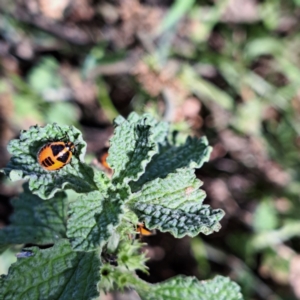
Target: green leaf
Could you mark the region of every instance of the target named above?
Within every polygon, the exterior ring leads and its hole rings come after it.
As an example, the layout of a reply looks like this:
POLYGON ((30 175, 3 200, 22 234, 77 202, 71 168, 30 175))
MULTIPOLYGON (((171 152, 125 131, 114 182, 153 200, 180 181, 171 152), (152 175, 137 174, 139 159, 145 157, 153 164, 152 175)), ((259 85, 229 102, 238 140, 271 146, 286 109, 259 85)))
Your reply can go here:
POLYGON ((161 205, 157 205, 136 203, 131 209, 138 215, 139 219, 145 222, 146 226, 150 229, 158 229, 163 232, 169 232, 177 238, 180 238, 186 235, 193 237, 197 235, 201 232, 207 235, 215 231, 219 231, 222 226, 218 223, 224 215, 224 211, 220 209, 213 209, 207 205, 204 205, 200 208, 196 210, 192 209, 190 211, 186 211, 179 209, 170 209, 161 205))
POLYGON ((133 194, 131 199, 126 203, 137 215, 140 220, 145 222, 146 226, 150 229, 158 229, 164 232, 167 231, 171 232, 174 236, 179 238, 185 235, 194 236, 200 233, 208 234, 219 230, 221 226, 219 222, 225 213, 220 209, 213 210, 207 205, 201 205, 205 196, 205 192, 199 189, 201 182, 196 178, 192 169, 183 168, 176 171, 178 172, 169 174, 166 178, 162 179, 159 178, 144 185, 140 192, 133 194))
POLYGON ((70 204, 70 217, 68 221, 67 228, 67 235, 71 242, 72 246, 75 250, 90 249, 94 249, 101 244, 98 238, 94 236, 93 231, 94 228, 97 228, 97 224, 94 216, 96 212, 101 212, 102 208, 101 202, 102 203, 105 195, 97 191, 95 191, 81 196, 74 202, 70 204))
POLYGON ((145 184, 140 191, 134 194, 128 204, 129 206, 137 204, 138 205, 142 204, 155 205, 161 205, 166 208, 173 209, 180 209, 187 212, 194 209, 195 211, 201 208, 203 200, 206 196, 205 192, 199 188, 202 184, 202 182, 196 178, 193 169, 184 168, 176 170, 176 173, 170 173, 165 179, 158 178, 145 184))
POLYGON ((183 145, 178 146, 174 146, 170 144, 159 149, 159 153, 154 156, 149 164, 147 165, 145 173, 143 174, 137 182, 133 182, 130 184, 133 191, 138 190, 141 186, 147 182, 157 178, 162 178, 166 177, 169 173, 173 173, 177 169, 185 167, 194 168, 200 168, 203 164, 203 163, 208 161, 212 148, 208 144, 208 140, 204 137, 200 139, 196 138, 188 137, 183 145))
POLYGON ((96 286, 100 280, 100 261, 98 252, 92 252, 84 253, 74 252, 67 240, 62 240, 49 249, 41 250, 36 247, 28 248, 32 252, 32 256, 18 259, 16 263, 12 265, 7 276, 0 278, 0 299, 7 300, 68 300, 72 299, 81 300, 88 300, 100 296, 96 286))
POLYGON ((81 132, 73 126, 59 126, 56 124, 49 124, 45 127, 33 126, 27 131, 22 131, 19 139, 11 140, 8 146, 8 151, 13 155, 8 164, 3 170, 5 174, 11 178, 11 180, 29 179, 29 187, 32 192, 43 199, 50 199, 56 192, 65 188, 71 188, 79 193, 85 193, 97 189, 94 180, 94 172, 92 168, 83 163, 86 148, 86 144, 82 138, 81 132), (40 148, 49 142, 60 140, 75 142, 76 147, 76 151, 72 157, 71 162, 58 171, 47 171, 40 166, 37 160, 37 155, 40 148))
POLYGON ((96 191, 82 196, 74 202, 70 204, 70 214, 71 216, 68 222, 67 228, 67 235, 71 240, 72 247, 76 250, 81 251, 81 250, 90 251, 102 246, 110 237, 120 221, 120 217, 123 212, 123 202, 129 197, 128 187, 117 186, 115 187, 110 187, 106 192, 104 191, 100 192, 96 191))
POLYGON ((28 243, 37 244, 49 244, 53 243, 59 239, 66 237, 67 204, 66 194, 62 192, 56 194, 56 196, 48 201, 44 201, 37 196, 33 195, 29 192, 28 186, 24 184, 24 191, 18 198, 11 200, 15 211, 11 218, 11 224, 1 230, 0 231, 0 244, 24 244, 28 243))
MULTIPOLYGON (((151 137, 152 133, 151 129, 152 117, 146 114, 140 117, 136 113, 132 113, 127 120, 121 118, 117 118, 115 124, 117 124, 113 138, 111 140, 111 145, 109 151, 108 163, 114 171, 113 178, 113 182, 126 183, 137 180, 144 172, 146 166, 153 156, 157 151, 157 146, 154 142, 154 137, 151 137)), ((157 139, 159 139, 159 132, 157 132, 157 139)))
POLYGON ((215 277, 213 280, 205 281, 199 281, 193 277, 188 277, 178 276, 167 281, 150 286, 149 285, 149 289, 144 290, 140 288, 137 290, 139 294, 143 300, 176 300, 189 299, 206 300, 210 299, 217 300, 242 300, 243 298, 240 292, 240 288, 237 284, 233 282, 228 278, 220 276, 215 277))

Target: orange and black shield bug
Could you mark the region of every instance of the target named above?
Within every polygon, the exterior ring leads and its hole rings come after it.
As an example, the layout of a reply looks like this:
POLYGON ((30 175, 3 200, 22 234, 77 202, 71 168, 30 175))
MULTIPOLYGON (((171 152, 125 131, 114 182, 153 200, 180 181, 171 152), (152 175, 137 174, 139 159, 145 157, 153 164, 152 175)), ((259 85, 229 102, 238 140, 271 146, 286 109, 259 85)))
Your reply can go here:
POLYGON ((72 142, 55 141, 57 142, 50 142, 43 146, 42 146, 38 152, 37 157, 38 162, 45 170, 50 171, 54 171, 58 170, 62 168, 71 161, 72 156, 72 152, 75 148, 75 144, 72 142))

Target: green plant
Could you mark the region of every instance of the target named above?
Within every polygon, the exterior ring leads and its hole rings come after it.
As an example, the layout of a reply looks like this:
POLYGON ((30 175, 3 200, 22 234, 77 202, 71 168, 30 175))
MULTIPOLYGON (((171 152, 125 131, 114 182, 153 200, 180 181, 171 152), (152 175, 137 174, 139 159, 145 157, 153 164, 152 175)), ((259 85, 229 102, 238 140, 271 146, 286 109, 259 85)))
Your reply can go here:
POLYGON ((28 183, 24 183, 24 192, 12 202, 16 211, 11 220, 11 224, 0 231, 0 246, 19 244, 54 245, 46 249, 35 247, 25 248, 16 263, 12 265, 7 276, 0 278, 0 299, 44 299, 93 299, 99 296, 99 291, 122 290, 133 287, 143 299, 167 300, 172 299, 242 299, 238 286, 225 277, 218 276, 212 280, 200 282, 195 278, 179 276, 162 283, 151 285, 136 277, 135 270, 146 271, 145 256, 140 250, 142 243, 132 238, 135 234, 135 225, 142 220, 148 228, 169 232, 179 238, 185 235, 194 236, 200 233, 209 234, 220 229, 219 221, 224 215, 224 211, 201 204, 206 195, 200 188, 201 182, 195 177, 194 168, 200 168, 209 157, 211 149, 208 145, 206 138, 187 138, 184 144, 178 144, 175 132, 169 132, 169 125, 164 122, 158 122, 149 115, 139 116, 133 112, 126 121, 122 116, 115 119, 115 134, 111 140, 108 162, 114 172, 111 180, 104 173, 85 164, 84 159, 86 144, 83 140, 80 131, 71 126, 48 125, 44 127, 33 126, 27 131, 22 131, 19 139, 11 141, 8 147, 12 157, 3 172, 13 180, 28 179, 28 183), (77 153, 73 156, 72 161, 59 171, 49 172, 39 166, 36 157, 39 148, 50 140, 60 139, 66 133, 69 140, 76 143, 77 153), (73 189, 68 198, 65 189, 73 189))

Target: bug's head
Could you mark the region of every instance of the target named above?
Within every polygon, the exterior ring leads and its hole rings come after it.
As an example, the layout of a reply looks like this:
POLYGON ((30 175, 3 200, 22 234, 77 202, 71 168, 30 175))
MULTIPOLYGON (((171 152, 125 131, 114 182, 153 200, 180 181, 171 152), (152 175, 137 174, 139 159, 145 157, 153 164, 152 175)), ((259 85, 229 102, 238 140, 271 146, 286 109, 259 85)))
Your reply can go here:
POLYGON ((68 149, 72 151, 74 148, 75 150, 75 144, 72 142, 66 142, 65 145, 67 148, 70 148, 68 149))

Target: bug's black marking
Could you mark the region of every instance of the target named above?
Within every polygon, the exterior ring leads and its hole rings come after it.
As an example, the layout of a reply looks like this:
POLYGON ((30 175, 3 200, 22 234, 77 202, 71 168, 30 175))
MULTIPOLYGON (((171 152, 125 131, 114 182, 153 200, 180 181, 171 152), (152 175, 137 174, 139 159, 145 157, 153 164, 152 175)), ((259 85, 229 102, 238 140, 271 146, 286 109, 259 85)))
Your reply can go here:
POLYGON ((65 163, 66 163, 70 155, 70 153, 68 152, 65 153, 61 156, 56 158, 58 159, 57 160, 62 162, 65 163))
POLYGON ((45 161, 45 160, 40 163, 45 167, 49 167, 48 166, 45 161))
POLYGON ((66 147, 63 145, 54 145, 56 144, 50 146, 53 154, 55 156, 56 156, 66 147))
POLYGON ((50 165, 53 165, 54 163, 52 159, 50 158, 52 157, 48 157, 46 158, 47 162, 49 162, 50 165))
POLYGON ((54 162, 50 159, 52 158, 48 157, 45 159, 44 160, 42 163, 44 166, 45 164, 47 168, 48 167, 54 164, 54 162))
POLYGON ((47 160, 46 158, 45 160, 43 160, 42 164, 47 167, 51 166, 50 165, 48 161, 47 160))

